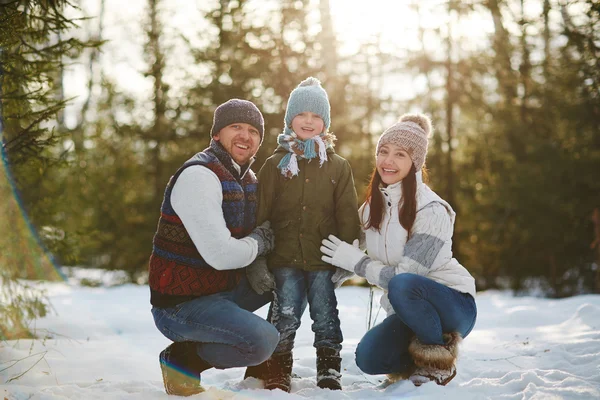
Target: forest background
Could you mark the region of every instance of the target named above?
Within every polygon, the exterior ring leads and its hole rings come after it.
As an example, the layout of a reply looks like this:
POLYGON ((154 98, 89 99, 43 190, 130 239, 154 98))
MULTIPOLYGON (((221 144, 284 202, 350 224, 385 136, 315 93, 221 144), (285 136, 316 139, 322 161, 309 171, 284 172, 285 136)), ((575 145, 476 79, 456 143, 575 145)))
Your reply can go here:
POLYGON ((3 339, 29 335, 29 322, 49 310, 43 296, 21 279, 60 279, 64 265, 127 271, 124 281, 146 284, 148 261, 165 185, 173 172, 194 153, 207 147, 214 108, 231 97, 253 100, 265 115, 266 135, 253 168, 258 169, 275 148, 277 134, 282 131, 286 100, 291 90, 305 77, 318 76, 329 94, 332 108, 332 132, 339 138, 335 150, 351 163, 360 202, 373 167, 375 142, 383 130, 405 112, 426 112, 435 124, 427 162, 430 186, 456 209, 454 254, 476 277, 478 290, 505 288, 556 297, 600 291, 600 4, 592 0, 411 0, 358 2, 337 0, 133 1, 125 3, 109 0, 0 0, 0 128, 3 160, 0 173, 0 326, 3 339))

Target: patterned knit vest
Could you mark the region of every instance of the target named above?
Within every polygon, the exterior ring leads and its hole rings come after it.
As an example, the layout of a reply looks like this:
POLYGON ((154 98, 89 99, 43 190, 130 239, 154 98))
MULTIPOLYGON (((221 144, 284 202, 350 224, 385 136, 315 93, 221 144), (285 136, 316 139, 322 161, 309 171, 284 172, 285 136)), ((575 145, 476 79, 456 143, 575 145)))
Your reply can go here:
POLYGON ((256 220, 256 199, 257 181, 253 172, 248 168, 242 178, 235 168, 229 155, 218 142, 212 141, 210 147, 192 157, 172 176, 166 188, 157 230, 153 240, 153 250, 150 258, 149 273, 149 281, 151 292, 151 304, 158 307, 171 307, 194 298, 233 289, 239 281, 244 270, 217 270, 207 263, 198 251, 180 219, 172 207, 170 199, 173 187, 182 170, 193 165, 202 165, 214 172, 221 182, 223 195, 222 210, 202 210, 206 212, 222 212, 227 226, 234 238, 241 238, 250 233, 255 226, 256 220))

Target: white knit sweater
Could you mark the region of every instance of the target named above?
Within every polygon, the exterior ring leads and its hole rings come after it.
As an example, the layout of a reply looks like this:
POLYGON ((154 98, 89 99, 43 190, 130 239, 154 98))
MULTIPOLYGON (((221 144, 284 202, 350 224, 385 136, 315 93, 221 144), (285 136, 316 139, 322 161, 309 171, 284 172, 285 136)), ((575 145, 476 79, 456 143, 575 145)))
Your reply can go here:
MULTIPOLYGON (((369 257, 356 267, 356 273, 384 290, 381 301, 381 305, 389 315, 394 313, 387 296, 388 283, 395 275, 403 273, 412 273, 424 276, 461 292, 468 293, 474 297, 476 292, 474 279, 470 274, 452 255, 451 247, 455 214, 450 205, 423 183, 420 172, 417 176, 417 214, 412 230, 411 238, 407 241, 408 233, 400 224, 398 216, 398 204, 401 200, 402 190, 401 182, 381 189, 385 204, 385 212, 379 232, 373 228, 365 230, 366 249, 369 257)), ((363 226, 368 218, 370 206, 364 202, 359 211, 363 226)))
POLYGON ((257 257, 258 245, 255 239, 248 237, 237 239, 233 237, 227 227, 222 211, 222 204, 223 198, 221 182, 215 173, 203 166, 197 165, 188 167, 180 174, 175 183, 171 195, 171 205, 183 223, 198 251, 207 263, 216 269, 221 270, 237 269, 247 266, 257 257))

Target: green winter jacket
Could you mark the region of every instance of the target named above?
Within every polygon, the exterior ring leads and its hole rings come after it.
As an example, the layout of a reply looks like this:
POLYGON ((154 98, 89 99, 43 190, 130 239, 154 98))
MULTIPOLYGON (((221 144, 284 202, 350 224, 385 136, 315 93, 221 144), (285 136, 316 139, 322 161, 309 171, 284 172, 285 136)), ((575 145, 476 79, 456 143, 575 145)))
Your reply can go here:
POLYGON ((299 174, 291 178, 285 178, 277 167, 280 161, 288 152, 279 145, 271 157, 267 159, 258 174, 259 185, 258 192, 258 225, 269 219, 275 234, 275 248, 268 256, 269 268, 288 266, 311 270, 333 269, 333 266, 320 260, 322 255, 320 249, 322 240, 332 234, 344 241, 351 243, 358 238, 360 225, 358 214, 357 194, 354 185, 352 170, 348 161, 336 154, 332 148, 327 149, 328 160, 320 168, 319 159, 298 159, 299 174))

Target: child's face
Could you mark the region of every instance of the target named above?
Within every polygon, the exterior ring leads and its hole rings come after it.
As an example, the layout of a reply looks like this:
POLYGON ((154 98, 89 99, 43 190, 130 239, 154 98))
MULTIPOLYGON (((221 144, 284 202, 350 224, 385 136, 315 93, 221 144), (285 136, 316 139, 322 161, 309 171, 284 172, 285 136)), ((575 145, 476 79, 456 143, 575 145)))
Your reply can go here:
POLYGON ((309 139, 320 134, 324 132, 324 122, 320 116, 314 113, 310 112, 303 112, 294 117, 292 121, 291 127, 298 137, 303 140, 309 139))
POLYGON ((391 185, 400 181, 406 177, 410 171, 412 164, 412 160, 408 153, 399 146, 390 143, 382 146, 377 154, 376 163, 377 170, 383 182, 387 185, 391 185))

